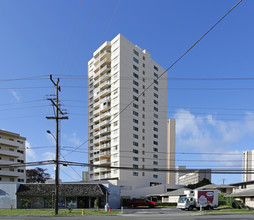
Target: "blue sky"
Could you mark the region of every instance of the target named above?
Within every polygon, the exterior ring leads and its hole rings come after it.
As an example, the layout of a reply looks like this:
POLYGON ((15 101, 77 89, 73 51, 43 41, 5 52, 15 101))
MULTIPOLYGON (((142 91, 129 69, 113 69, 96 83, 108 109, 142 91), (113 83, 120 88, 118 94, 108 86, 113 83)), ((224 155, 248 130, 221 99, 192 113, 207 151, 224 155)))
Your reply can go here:
MULTIPOLYGON (((45 117, 53 114, 52 108, 46 98, 55 92, 48 74, 53 74, 55 79, 59 76, 62 89, 60 97, 64 109, 69 111, 69 119, 61 122, 61 135, 62 155, 66 155, 72 147, 78 146, 87 140, 87 63, 96 49, 107 40, 112 40, 119 32, 133 43, 150 52, 153 59, 166 69, 238 1, 232 0, 138 0, 106 0, 77 1, 63 0, 40 0, 36 1, 30 0, 1 0, 0 5, 0 25, 1 29, 0 42, 0 86, 1 99, 0 104, 0 129, 19 133, 27 138, 29 149, 27 161, 36 161, 54 158, 54 139, 46 133, 46 129, 55 132, 55 124, 53 120, 46 120, 45 117), (30 78, 25 80, 3 81, 9 79, 19 79, 30 78)), ((252 102, 254 97, 253 80, 232 80, 232 78, 252 78, 254 74, 253 67, 253 16, 254 1, 245 0, 231 13, 191 51, 168 72, 168 78, 182 78, 182 80, 168 80, 169 89, 164 88, 168 95, 168 118, 177 117, 176 151, 196 154, 176 154, 176 165, 186 165, 190 168, 241 168, 241 151, 253 149, 254 131, 254 103, 252 102), (183 78, 231 78, 231 80, 183 80, 183 78)), ((87 145, 85 144, 78 150, 65 158, 70 161, 87 162, 87 145)), ((221 183, 224 178, 226 183, 241 181, 241 175, 213 175, 213 182, 221 183)), ((80 176, 69 167, 62 169, 61 179, 65 181, 80 180, 80 176)), ((74 168, 79 174, 85 168, 74 168)), ((48 172, 53 173, 53 169, 49 165, 48 172)))

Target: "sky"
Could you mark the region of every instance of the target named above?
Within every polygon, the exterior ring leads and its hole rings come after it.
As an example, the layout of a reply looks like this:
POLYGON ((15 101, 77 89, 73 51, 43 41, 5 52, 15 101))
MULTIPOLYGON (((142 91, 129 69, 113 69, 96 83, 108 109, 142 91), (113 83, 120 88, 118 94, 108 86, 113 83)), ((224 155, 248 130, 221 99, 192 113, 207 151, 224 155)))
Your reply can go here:
MULTIPOLYGON (((87 163, 88 151, 86 142, 88 138, 87 123, 87 63, 92 57, 95 50, 103 43, 111 40, 120 33, 133 43, 150 52, 153 59, 166 69, 206 32, 231 8, 239 1, 233 0, 111 0, 57 0, 53 1, 47 0, 0 0, 0 25, 1 29, 0 40, 0 129, 17 133, 27 138, 27 161, 52 160, 55 156, 55 139, 45 131, 49 130, 55 135, 55 121, 44 118, 54 114, 49 98, 56 92, 49 77, 51 73, 55 82, 59 77, 61 89, 60 96, 62 108, 67 110, 69 119, 61 121, 61 154, 66 160, 87 163), (69 153, 79 146, 75 152, 69 153)), ((164 88, 168 96, 167 107, 167 118, 176 118, 176 165, 185 165, 190 168, 234 169, 241 168, 242 152, 253 149, 254 135, 254 87, 253 54, 254 48, 253 39, 254 1, 244 0, 220 23, 185 56, 168 71, 168 88, 164 88)), ((81 172, 88 168, 82 167, 61 167, 60 178, 64 181, 81 181, 81 172)), ((219 184, 240 182, 242 178, 241 174, 233 175, 213 175, 212 182, 219 184)), ((46 166, 47 171, 54 177, 53 166, 46 166)))

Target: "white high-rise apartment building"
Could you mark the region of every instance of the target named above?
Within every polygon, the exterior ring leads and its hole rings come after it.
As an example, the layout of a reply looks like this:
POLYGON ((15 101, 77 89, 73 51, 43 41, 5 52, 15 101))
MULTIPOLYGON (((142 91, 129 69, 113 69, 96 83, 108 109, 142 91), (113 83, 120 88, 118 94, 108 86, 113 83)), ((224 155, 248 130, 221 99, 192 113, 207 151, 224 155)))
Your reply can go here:
POLYGON ((22 137, 18 134, 2 130, 0 130, 0 182, 26 182, 26 170, 25 166, 17 167, 18 168, 10 167, 3 167, 7 165, 21 163, 21 164, 26 162, 25 154, 26 152, 25 144, 26 138, 22 137))
MULTIPOLYGON (((252 151, 244 151, 243 154, 243 167, 242 167, 244 171, 253 171, 254 169, 254 150, 250 150, 252 151)), ((243 182, 250 181, 254 180, 254 174, 252 173, 244 173, 243 176, 243 182)))
POLYGON ((93 53, 93 57, 88 63, 88 69, 89 83, 88 87, 89 105, 89 164, 101 165, 106 167, 89 167, 89 180, 108 180, 114 184, 133 187, 140 187, 166 183, 166 172, 156 172, 156 169, 167 168, 167 73, 159 80, 157 80, 158 76, 165 70, 151 59, 151 55, 145 50, 143 50, 133 44, 119 33, 111 42, 106 42, 102 45, 93 53), (108 168, 105 166, 120 167, 128 167, 134 169, 114 169, 108 168), (142 92, 150 86, 154 81, 154 83, 143 95, 142 92), (151 171, 141 169, 155 169, 151 171))

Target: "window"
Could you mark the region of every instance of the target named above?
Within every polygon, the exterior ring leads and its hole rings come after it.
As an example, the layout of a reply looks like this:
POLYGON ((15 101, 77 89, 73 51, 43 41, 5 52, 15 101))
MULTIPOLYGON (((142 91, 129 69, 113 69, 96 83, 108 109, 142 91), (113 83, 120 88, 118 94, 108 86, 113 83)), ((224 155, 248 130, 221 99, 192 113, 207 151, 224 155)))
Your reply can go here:
POLYGON ((133 65, 133 69, 137 71, 139 71, 139 68, 135 65, 133 65))
POLYGON ((158 165, 158 162, 157 161, 153 161, 153 165, 158 165))
POLYGON ((145 89, 145 86, 143 84, 142 88, 145 89))
POLYGON ((138 161, 138 158, 137 157, 133 157, 133 161, 138 161))
POLYGON ((138 116, 139 115, 138 112, 134 111, 133 110, 133 115, 138 116))
POLYGON ((133 61, 137 63, 138 65, 139 61, 139 60, 134 57, 133 56, 133 61))
POLYGON ((153 130, 157 132, 158 132, 158 128, 154 127, 153 130))
POLYGON ((112 147, 113 150, 117 150, 118 149, 118 145, 116 145, 112 147))
POLYGON ((134 149, 133 148, 133 153, 138 154, 138 150, 134 149))
POLYGON ((155 145, 158 145, 158 142, 157 141, 153 141, 154 146, 155 145))
POLYGON ((142 125, 145 126, 145 122, 142 122, 142 125))
POLYGON ((142 136, 142 140, 145 140, 145 136, 142 136))
POLYGON ((133 142, 134 147, 135 146, 138 146, 138 142, 133 142))
POLYGON ((113 142, 118 142, 118 137, 117 137, 113 139, 113 142))
POLYGON ((145 116, 146 115, 142 114, 142 118, 145 118, 145 116))
POLYGON ((154 148, 152 149, 156 152, 158 152, 158 148, 154 148))
POLYGON ((9 178, 10 183, 11 182, 14 182, 14 178, 9 178))
POLYGON ((136 104, 134 103, 133 103, 133 107, 137 109, 140 107, 136 104))
POLYGON ((143 68, 145 68, 145 64, 143 62, 143 68))
POLYGON ((114 80, 115 79, 118 77, 118 73, 115 73, 113 76, 114 80))
POLYGON ((154 113, 154 117, 157 118, 158 118, 158 114, 154 113))
POLYGON ((138 139, 138 135, 137 134, 133 134, 133 138, 138 139))
POLYGON ((143 75, 145 75, 145 71, 143 71, 143 75))
POLYGON ((158 177, 158 175, 152 175, 154 176, 152 177, 157 179, 158 177))
POLYGON ((118 121, 115 121, 113 124, 113 126, 117 126, 118 125, 118 121))
POLYGON ((133 80, 133 84, 137 86, 139 86, 139 83, 137 81, 133 80))
POLYGON ((112 158, 117 158, 118 157, 118 153, 116 153, 112 155, 114 157, 112 158))
POLYGON ((118 68, 118 64, 113 67, 113 71, 116 71, 118 68))
POLYGON ((143 56, 143 60, 145 60, 145 56, 143 56))
POLYGON ((14 158, 9 158, 9 162, 10 161, 14 162, 15 161, 14 158))
POLYGON ((134 164, 133 163, 133 168, 136 169, 138 169, 138 165, 134 164))
POLYGON ((158 135, 157 134, 153 134, 153 137, 157 139, 158 139, 158 135))
POLYGON ((154 100, 154 104, 158 105, 158 101, 156 100, 154 100))
POLYGON ((133 119, 133 122, 137 124, 139 123, 137 119, 133 119))
POLYGON ((118 56, 117 56, 113 59, 113 63, 116 63, 118 60, 118 56))
POLYGON ((158 94, 154 93, 154 97, 158 98, 158 94))
POLYGON ((113 91, 113 95, 116 95, 118 92, 118 88, 113 91))
POLYGON ((138 97, 137 97, 133 95, 133 99, 136 101, 138 101, 138 97))
POLYGON ((152 122, 156 125, 158 125, 158 121, 153 120, 155 121, 152 122))
POLYGON ((137 56, 139 56, 139 53, 135 50, 133 48, 133 53, 137 56))
POLYGON ((133 130, 136 131, 140 130, 138 128, 138 127, 133 126, 133 130))
POLYGON ((158 71, 158 67, 156 66, 154 66, 154 68, 157 72, 158 71))
POLYGON ((133 87, 133 92, 134 92, 138 94, 139 94, 139 93, 138 89, 134 88, 133 87))
POLYGON ((133 176, 138 176, 138 172, 133 172, 133 176))
POLYGON ((142 133, 145 133, 145 129, 142 129, 142 133))
POLYGON ((156 73, 154 73, 154 75, 157 79, 158 78, 158 74, 156 73))
POLYGON ((142 147, 145 147, 145 144, 143 142, 142 147))
POLYGON ((158 113, 158 108, 156 107, 154 107, 154 111, 157 111, 158 113))
POLYGON ((137 79, 139 79, 139 76, 135 73, 133 73, 133 76, 137 79))
POLYGON ((154 82, 157 86, 158 85, 158 81, 156 80, 154 80, 154 82))
POLYGON ((157 91, 158 91, 158 87, 154 86, 154 90, 157 91))
POLYGON ((142 176, 145 176, 145 172, 142 172, 142 176))

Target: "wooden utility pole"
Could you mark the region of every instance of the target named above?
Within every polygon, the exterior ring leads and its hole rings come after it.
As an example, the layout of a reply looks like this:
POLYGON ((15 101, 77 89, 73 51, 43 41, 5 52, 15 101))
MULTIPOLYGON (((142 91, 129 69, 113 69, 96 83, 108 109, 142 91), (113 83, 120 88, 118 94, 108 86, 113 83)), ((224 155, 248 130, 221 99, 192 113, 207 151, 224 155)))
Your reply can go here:
POLYGON ((59 84, 60 81, 58 77, 56 84, 53 80, 52 77, 52 75, 50 75, 50 79, 54 85, 56 89, 56 101, 55 103, 53 99, 49 99, 52 103, 56 110, 56 114, 55 117, 49 116, 45 117, 48 119, 55 119, 56 121, 56 138, 50 131, 46 131, 49 133, 55 138, 56 144, 56 150, 55 169, 55 215, 58 215, 58 206, 59 194, 58 196, 59 188, 59 120, 66 119, 68 119, 68 116, 60 117, 59 118, 59 113, 62 115, 66 114, 62 112, 59 106, 59 99, 58 92, 61 91, 59 84))

